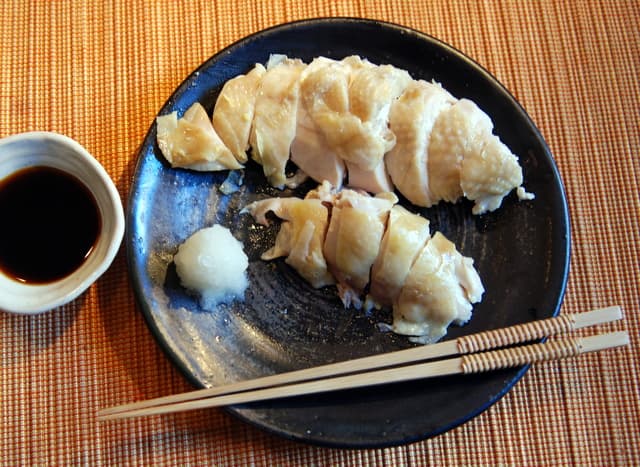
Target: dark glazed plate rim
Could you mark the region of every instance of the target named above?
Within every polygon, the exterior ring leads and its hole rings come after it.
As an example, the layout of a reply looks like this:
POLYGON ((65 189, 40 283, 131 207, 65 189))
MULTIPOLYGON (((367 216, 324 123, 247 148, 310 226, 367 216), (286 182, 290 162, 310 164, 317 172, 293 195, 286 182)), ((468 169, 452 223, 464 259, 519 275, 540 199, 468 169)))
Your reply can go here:
MULTIPOLYGON (((235 59, 248 52, 255 54, 263 45, 272 47, 263 53, 281 52, 298 47, 285 43, 292 37, 305 41, 311 33, 316 38, 331 34, 379 34, 407 47, 421 45, 435 50, 442 62, 470 73, 451 83, 442 84, 458 97, 473 95, 475 83, 493 94, 486 99, 496 99, 497 104, 479 102, 481 107, 516 117, 515 125, 531 139, 535 156, 520 155, 525 169, 525 186, 530 175, 538 189, 549 186, 551 206, 544 208, 549 231, 549 244, 543 253, 549 257, 547 279, 542 290, 544 309, 516 310, 504 318, 509 324, 557 315, 564 295, 569 270, 570 240, 568 207, 561 179, 553 158, 543 138, 525 111, 513 97, 490 73, 459 51, 428 35, 399 25, 378 21, 353 18, 322 18, 278 25, 251 35, 229 46, 206 61, 184 80, 160 110, 159 115, 175 110, 181 113, 196 99, 211 102, 225 79, 247 71, 246 65, 235 59), (207 84, 204 78, 214 68, 224 70, 225 77, 215 76, 216 84, 207 84)), ((429 385, 406 383, 378 387, 367 391, 355 390, 334 394, 296 398, 270 403, 249 404, 227 407, 227 411, 240 419, 285 438, 325 446, 349 448, 377 448, 399 445, 432 437, 456 427, 483 412, 510 390, 527 370, 527 366, 494 373, 490 384, 478 377, 470 377, 463 382, 446 379, 433 384, 457 386, 464 383, 472 393, 475 386, 488 385, 475 403, 438 421, 422 422, 419 416, 407 420, 380 420, 394 426, 387 431, 381 426, 379 433, 372 429, 358 430, 358 417, 363 416, 362 426, 370 425, 368 409, 359 402, 377 404, 379 399, 394 404, 406 415, 409 411, 402 405, 411 402, 413 395, 431 389, 429 385), (300 418, 313 414, 321 414, 325 405, 328 413, 353 410, 354 425, 344 426, 324 426, 310 431, 300 418)), ((149 298, 152 286, 148 272, 149 253, 144 248, 148 229, 142 222, 142 213, 149 208, 149 190, 148 185, 154 183, 150 167, 161 159, 155 141, 155 122, 147 134, 140 149, 128 202, 126 244, 130 278, 138 304, 153 335, 172 362, 196 388, 208 385, 193 370, 183 354, 177 353, 174 341, 181 337, 166 330, 160 322, 158 304, 149 298)), ((521 133, 511 136, 510 121, 497 119, 496 132, 502 136, 516 138, 521 133)), ((488 215, 482 221, 474 220, 477 224, 501 225, 503 217, 488 215)), ((393 50, 382 51, 377 56, 379 62, 393 63, 393 50)), ((528 207, 511 200, 505 210, 511 212, 528 207)), ((450 333, 450 337, 478 331, 469 326, 450 333)), ((334 52, 318 44, 318 55, 334 52)), ((371 50, 352 51, 368 58, 371 50)), ((161 174, 169 168, 162 166, 157 171, 161 174)))

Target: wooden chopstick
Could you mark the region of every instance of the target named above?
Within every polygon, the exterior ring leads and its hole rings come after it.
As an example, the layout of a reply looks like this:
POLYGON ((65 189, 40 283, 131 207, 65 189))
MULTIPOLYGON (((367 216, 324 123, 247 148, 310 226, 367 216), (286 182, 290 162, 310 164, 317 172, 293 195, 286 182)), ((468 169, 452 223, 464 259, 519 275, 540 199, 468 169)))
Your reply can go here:
POLYGON ((403 382, 441 376, 476 373, 512 367, 544 361, 562 359, 586 353, 627 345, 630 341, 627 332, 615 332, 581 338, 566 338, 551 342, 497 350, 425 363, 325 379, 316 380, 283 386, 278 386, 177 403, 140 408, 121 412, 98 415, 100 421, 162 414, 228 405, 268 400, 278 398, 307 395, 344 389, 351 389, 390 383, 403 382))
POLYGON ((373 356, 367 357, 243 381, 226 385, 112 407, 98 412, 98 418, 102 420, 118 418, 117 414, 129 414, 155 407, 165 406, 179 407, 187 402, 202 399, 209 401, 214 397, 227 395, 259 388, 263 389, 275 386, 352 373, 454 355, 462 355, 534 340, 560 333, 617 320, 623 316, 620 307, 614 306, 583 313, 564 315, 552 318, 536 321, 462 337, 454 340, 373 356))

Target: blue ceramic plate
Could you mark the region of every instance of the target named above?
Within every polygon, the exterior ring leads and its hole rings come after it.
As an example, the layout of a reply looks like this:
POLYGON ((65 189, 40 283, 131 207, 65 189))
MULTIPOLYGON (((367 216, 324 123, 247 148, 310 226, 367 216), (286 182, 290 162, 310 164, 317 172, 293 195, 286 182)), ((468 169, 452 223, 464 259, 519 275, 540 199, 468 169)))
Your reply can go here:
MULTIPOLYGON (((238 214, 241 208, 258 197, 302 195, 314 185, 308 184, 295 191, 278 192, 267 185, 259 166, 250 163, 244 171, 244 183, 238 192, 226 196, 218 190, 228 173, 199 173, 168 168, 156 144, 156 128, 154 122, 141 147, 128 206, 127 251, 133 286, 141 309, 154 336, 170 358, 195 387, 203 387, 404 348, 411 345, 405 337, 379 331, 377 323, 390 321, 390 312, 365 313, 343 309, 334 288, 313 290, 281 261, 266 263, 258 258, 272 244, 277 228, 256 228, 250 216, 238 214), (250 259, 249 272, 251 284, 244 302, 221 306, 214 312, 202 310, 197 301, 180 286, 171 260, 179 244, 197 230, 217 222, 227 227, 243 242, 250 259)), ((310 60, 319 55, 338 58, 357 53, 375 63, 389 63, 408 70, 414 78, 438 81, 455 96, 471 98, 493 118, 496 133, 519 157, 525 173, 525 187, 537 195, 533 202, 519 202, 512 193, 498 212, 474 217, 468 202, 419 210, 403 200, 405 206, 430 218, 433 229, 442 231, 465 255, 473 257, 487 291, 467 326, 451 328, 448 338, 552 316, 559 311, 568 273, 570 239, 567 205, 558 171, 542 136, 520 105, 489 73, 458 51, 429 36, 396 25, 360 19, 320 19, 287 24, 256 33, 219 52, 191 74, 172 95, 159 113, 183 112, 197 100, 210 112, 225 81, 250 69, 257 62, 265 63, 272 52, 310 60)), ((452 377, 228 407, 228 411, 241 419, 285 437, 321 445, 348 447, 378 447, 396 445, 435 436, 476 416, 501 398, 527 370, 523 368, 474 376, 452 377)))

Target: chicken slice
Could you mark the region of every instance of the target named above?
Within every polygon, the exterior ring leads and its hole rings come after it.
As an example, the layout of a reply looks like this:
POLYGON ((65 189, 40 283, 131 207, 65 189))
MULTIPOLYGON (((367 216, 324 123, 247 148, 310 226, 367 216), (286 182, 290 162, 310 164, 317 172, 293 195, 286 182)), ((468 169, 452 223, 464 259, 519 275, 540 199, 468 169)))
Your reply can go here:
MULTIPOLYGON (((500 207, 503 199, 513 188, 520 188, 523 181, 522 169, 519 164, 517 158, 499 139, 496 135, 487 133, 482 151, 465 156, 461 165, 461 188, 468 199, 476 201, 472 210, 473 214, 482 214, 488 211, 493 211, 500 207)), ((532 199, 533 196, 519 189, 518 196, 522 199, 532 199)))
POLYGON ((322 58, 317 58, 310 64, 303 74, 300 87, 300 97, 302 105, 308 116, 313 122, 318 131, 322 134, 327 145, 342 160, 345 146, 352 144, 356 146, 367 146, 371 144, 361 132, 362 123, 358 118, 349 113, 349 96, 350 66, 345 66, 344 63, 322 58))
POLYGON ((378 166, 387 151, 395 144, 395 140, 387 125, 389 110, 392 102, 409 82, 410 78, 407 72, 388 65, 377 66, 356 56, 350 56, 339 62, 335 61, 326 62, 320 67, 316 67, 306 75, 301 85, 301 95, 305 107, 311 117, 325 137, 329 146, 346 162, 358 165, 361 169, 372 170, 378 166))
MULTIPOLYGON (((328 144, 325 137, 309 114, 301 97, 299 101, 295 137, 291 145, 291 160, 305 173, 319 183, 327 181, 333 186, 338 188, 342 186, 346 173, 346 168, 344 163, 328 144)), ((301 74, 300 81, 304 82, 307 75, 315 72, 319 69, 335 62, 329 59, 321 57, 311 62, 301 74)))
POLYGON ((254 113, 256 97, 262 78, 266 71, 263 65, 257 63, 249 73, 235 77, 226 82, 217 98, 212 117, 213 126, 217 133, 239 162, 244 163, 248 160, 246 152, 249 148, 249 139, 254 113))
POLYGON ((296 130, 296 135, 291 146, 291 161, 295 163, 303 172, 319 183, 326 181, 337 187, 341 187, 344 181, 346 174, 346 168, 344 163, 332 149, 328 145, 323 135, 318 129, 314 122, 310 118, 306 110, 301 105, 298 110, 298 118, 296 130))
POLYGON ((379 253, 372 267, 370 289, 366 309, 373 305, 377 308, 386 307, 391 307, 399 294, 412 265, 430 237, 429 226, 429 221, 423 217, 412 213, 399 205, 394 205, 390 211, 386 230, 383 237, 379 253))
POLYGON ((446 330, 451 323, 464 324, 471 316, 472 303, 480 301, 484 289, 477 273, 473 267, 473 260, 460 254, 452 243, 438 231, 427 243, 412 266, 393 307, 393 329, 396 333, 418 337, 420 342, 427 343, 435 342, 446 334, 446 330))
POLYGON ((374 194, 393 191, 394 187, 383 160, 373 170, 364 169, 357 165, 349 162, 346 163, 348 178, 348 185, 354 188, 361 189, 374 194))
POLYGON ((384 162, 384 156, 396 143, 395 135, 388 127, 389 114, 392 104, 409 84, 412 80, 407 72, 389 65, 376 66, 355 56, 344 59, 341 63, 350 70, 349 79, 349 112, 360 124, 355 126, 355 139, 339 146, 338 153, 346 162, 349 185, 374 193, 393 191, 393 185, 384 162), (357 145, 364 140, 369 142, 361 146, 357 145))
POLYGON ((432 196, 429 188, 428 165, 428 151, 430 135, 438 115, 457 101, 451 95, 438 84, 421 81, 411 82, 404 92, 391 108, 389 120, 390 128, 396 137, 396 144, 385 157, 386 168, 395 186, 409 201, 418 206, 429 207, 437 202, 432 196))
POLYGON ((362 295, 369 281, 371 268, 378 254, 385 228, 389 211, 398 200, 394 193, 383 193, 374 197, 351 190, 344 190, 334 196, 330 222, 328 228, 323 250, 329 269, 337 280, 337 286, 340 297, 346 307, 353 306, 357 309, 362 308, 362 295))
MULTIPOLYGON (((315 85, 322 89, 323 83, 330 82, 337 78, 327 94, 330 98, 328 102, 335 113, 316 116, 321 124, 326 136, 330 141, 329 146, 336 149, 336 153, 344 162, 348 176, 348 184, 353 187, 365 190, 371 193, 379 193, 387 191, 393 191, 393 184, 382 163, 369 167, 361 166, 347 155, 355 150, 359 144, 363 144, 363 151, 378 145, 373 139, 376 135, 367 129, 359 116, 352 113, 351 107, 353 103, 351 96, 354 78, 364 70, 373 70, 377 68, 374 64, 355 55, 351 55, 338 62, 331 60, 332 67, 327 69, 321 74, 315 76, 315 85)), ((370 117, 373 111, 363 103, 358 103, 359 109, 363 115, 370 117)), ((311 68, 319 59, 315 59, 308 68, 311 68)), ((362 91, 364 86, 359 86, 356 91, 362 91)))
POLYGON ((328 222, 328 209, 319 199, 279 198, 270 198, 265 200, 257 201, 245 207, 242 212, 249 212, 258 223, 265 225, 269 223, 266 214, 270 211, 284 221, 281 226, 276 238, 275 245, 262 255, 262 259, 269 260, 286 256, 285 262, 295 269, 298 273, 314 287, 319 288, 336 282, 328 270, 322 249, 328 222))
POLYGON ((364 169, 372 170, 382 163, 384 155, 396 144, 395 134, 388 128, 389 114, 392 104, 402 93, 411 81, 410 75, 404 70, 388 65, 364 66, 355 71, 349 83, 349 111, 362 122, 362 130, 372 135, 375 145, 363 148, 359 148, 352 145, 347 146, 341 156, 347 161, 355 164, 364 169))
POLYGON ((460 170, 463 158, 467 155, 481 151, 483 140, 480 135, 491 134, 493 127, 491 120, 475 103, 467 99, 461 99, 450 107, 442 111, 435 121, 429 141, 427 162, 429 182, 429 187, 434 203, 443 200, 455 203, 463 194, 460 184, 460 170))
POLYGON ((296 269, 306 280, 316 287, 335 283, 345 308, 393 307, 393 324, 389 327, 397 333, 412 336, 411 340, 424 343, 436 341, 442 337, 451 323, 463 324, 470 318, 472 304, 481 300, 484 289, 471 259, 461 255, 452 243, 439 232, 429 239, 429 221, 396 204, 399 200, 395 194, 387 192, 372 196, 362 192, 348 189, 338 191, 325 181, 309 193, 304 200, 297 198, 273 198, 252 203, 242 211, 250 212, 259 223, 267 224, 266 212, 272 211, 284 221, 276 238, 275 245, 261 256, 266 260, 286 256, 286 262, 296 269), (363 304, 363 295, 368 285, 370 290, 363 304))
POLYGON ((202 105, 195 102, 184 114, 182 118, 178 119, 176 111, 157 118, 157 142, 160 150, 172 167, 178 167, 201 171, 215 171, 242 168, 231 152, 225 145, 213 128, 211 121, 202 105))
POLYGON ((252 158, 262 165, 264 174, 272 186, 282 189, 286 182, 285 169, 290 153, 290 146, 295 136, 298 101, 300 92, 299 79, 301 73, 306 65, 300 59, 290 59, 284 56, 272 56, 267 66, 267 71, 263 76, 256 98, 253 124, 250 136, 250 142, 252 149, 252 158))

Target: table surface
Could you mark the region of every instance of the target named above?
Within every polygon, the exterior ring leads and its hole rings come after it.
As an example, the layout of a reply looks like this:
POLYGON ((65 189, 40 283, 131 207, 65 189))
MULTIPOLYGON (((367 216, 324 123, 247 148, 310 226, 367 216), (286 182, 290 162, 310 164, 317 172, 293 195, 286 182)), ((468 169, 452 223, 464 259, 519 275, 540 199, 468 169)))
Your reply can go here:
POLYGON ((124 247, 107 273, 79 299, 52 312, 35 316, 0 315, 0 464, 97 465, 101 464, 260 465, 640 465, 640 425, 638 328, 640 182, 639 151, 640 2, 634 1, 461 1, 439 0, 408 2, 374 1, 256 2, 242 1, 126 1, 0 2, 0 137, 29 130, 52 130, 77 139, 105 166, 126 204, 139 146, 159 109, 180 82, 205 59, 240 38, 270 26, 298 19, 325 16, 363 17, 393 22, 425 32, 459 49, 490 71, 523 105, 549 144, 565 184, 571 217, 572 239, 571 272, 561 313, 572 313, 615 304, 622 306, 627 318, 603 329, 629 331, 631 347, 533 367, 504 398, 474 420, 432 439, 387 449, 351 450, 316 447, 283 439, 246 424, 218 409, 112 423, 97 423, 95 411, 106 406, 186 391, 192 388, 168 360, 152 336, 136 304, 128 278, 124 247))

